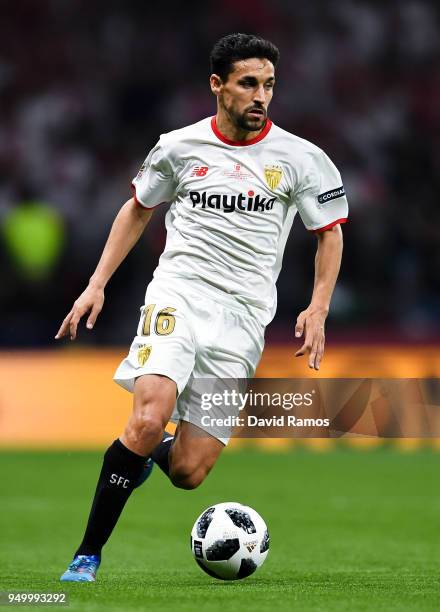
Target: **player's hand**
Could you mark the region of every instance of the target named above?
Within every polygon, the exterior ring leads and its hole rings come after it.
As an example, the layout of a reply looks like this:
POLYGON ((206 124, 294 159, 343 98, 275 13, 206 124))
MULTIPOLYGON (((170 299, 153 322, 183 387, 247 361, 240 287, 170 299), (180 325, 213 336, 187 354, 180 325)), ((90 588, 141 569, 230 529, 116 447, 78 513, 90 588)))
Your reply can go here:
POLYGON ((301 348, 295 354, 295 358, 307 354, 308 354, 308 367, 319 371, 320 363, 324 353, 325 337, 324 329, 327 312, 323 311, 315 310, 310 307, 300 313, 297 319, 295 330, 295 337, 299 338, 304 335, 304 342, 301 348))
POLYGON ((78 323, 85 314, 90 313, 87 320, 86 327, 92 329, 98 316, 102 309, 104 301, 104 293, 103 289, 97 288, 90 284, 74 303, 73 307, 66 317, 63 321, 61 326, 55 337, 57 340, 69 334, 71 340, 75 340, 77 332, 78 323))

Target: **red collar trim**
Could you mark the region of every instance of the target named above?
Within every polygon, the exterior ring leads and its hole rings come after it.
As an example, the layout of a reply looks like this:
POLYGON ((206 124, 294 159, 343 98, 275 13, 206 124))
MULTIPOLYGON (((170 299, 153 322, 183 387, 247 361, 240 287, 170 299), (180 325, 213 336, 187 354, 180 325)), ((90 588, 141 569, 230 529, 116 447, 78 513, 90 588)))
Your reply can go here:
POLYGON ((216 121, 216 116, 213 116, 211 120, 211 126, 214 133, 218 139, 225 143, 229 145, 236 146, 245 146, 252 145, 262 140, 269 132, 272 126, 272 123, 270 119, 267 119, 265 126, 263 129, 255 138, 248 140, 233 141, 224 136, 218 129, 216 121))

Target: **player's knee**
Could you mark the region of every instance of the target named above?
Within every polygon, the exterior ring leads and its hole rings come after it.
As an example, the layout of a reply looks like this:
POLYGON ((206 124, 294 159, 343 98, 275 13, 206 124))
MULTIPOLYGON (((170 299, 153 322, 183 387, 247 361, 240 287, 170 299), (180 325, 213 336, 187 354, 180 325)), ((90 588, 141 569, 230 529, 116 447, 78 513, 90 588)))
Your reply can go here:
POLYGON ((131 417, 125 431, 126 437, 133 443, 137 444, 153 440, 159 442, 163 434, 166 423, 164 423, 162 418, 158 415, 150 413, 147 411, 140 411, 131 417))
POLYGON ((194 475, 175 475, 170 479, 175 487, 180 488, 186 490, 194 490, 203 482, 203 478, 200 478, 194 475))
POLYGON ((143 437, 157 437, 161 438, 163 434, 166 424, 163 420, 160 415, 153 414, 149 412, 141 413, 136 417, 136 427, 139 433, 143 437))
POLYGON ((147 384, 139 385, 135 387, 135 399, 134 410, 128 422, 125 434, 127 438, 136 444, 141 443, 159 443, 162 437, 166 424, 168 423, 174 400, 174 388, 169 380, 164 382, 163 377, 150 377, 147 384))
POLYGON ((170 479, 174 486, 187 490, 192 490, 198 487, 203 482, 208 472, 203 468, 194 469, 187 465, 181 464, 170 470, 170 479))

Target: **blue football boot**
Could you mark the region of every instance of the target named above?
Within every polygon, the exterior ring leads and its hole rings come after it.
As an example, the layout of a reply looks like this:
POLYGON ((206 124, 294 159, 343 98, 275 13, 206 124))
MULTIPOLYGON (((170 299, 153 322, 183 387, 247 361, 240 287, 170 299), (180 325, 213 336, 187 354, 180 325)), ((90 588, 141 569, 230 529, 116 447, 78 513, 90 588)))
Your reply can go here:
POLYGON ((143 484, 149 477, 152 471, 154 466, 154 462, 152 458, 148 457, 145 461, 143 468, 143 470, 138 480, 134 486, 134 488, 137 488, 143 484))
POLYGON ((101 561, 100 555, 76 555, 67 570, 60 578, 61 581, 82 582, 92 582, 96 580, 96 574, 101 561))

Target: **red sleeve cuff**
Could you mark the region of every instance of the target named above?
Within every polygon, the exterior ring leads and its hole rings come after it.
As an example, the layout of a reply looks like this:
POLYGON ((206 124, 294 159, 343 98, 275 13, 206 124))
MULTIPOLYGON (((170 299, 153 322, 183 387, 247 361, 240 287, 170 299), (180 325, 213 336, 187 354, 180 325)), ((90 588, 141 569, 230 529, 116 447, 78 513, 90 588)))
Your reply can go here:
POLYGON ((340 218, 323 227, 319 228, 316 228, 308 231, 315 233, 320 233, 330 229, 336 225, 338 224, 342 224, 347 222, 347 218, 340 218))
POLYGON ((133 198, 136 205, 142 208, 144 208, 146 207, 142 205, 137 198, 136 193, 136 188, 134 184, 132 182, 131 187, 133 194, 133 198))

